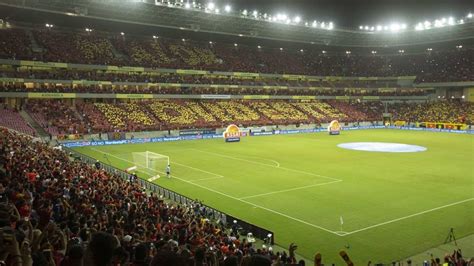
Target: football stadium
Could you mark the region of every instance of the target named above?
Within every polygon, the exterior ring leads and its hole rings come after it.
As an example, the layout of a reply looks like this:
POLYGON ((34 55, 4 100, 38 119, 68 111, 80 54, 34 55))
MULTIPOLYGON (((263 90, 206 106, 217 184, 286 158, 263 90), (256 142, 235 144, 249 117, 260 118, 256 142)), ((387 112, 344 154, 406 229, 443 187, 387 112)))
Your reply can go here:
POLYGON ((467 1, 358 1, 134 0, 0 0, 0 265, 29 266, 190 265, 195 266, 378 265, 474 266, 474 46, 474 3, 467 1))

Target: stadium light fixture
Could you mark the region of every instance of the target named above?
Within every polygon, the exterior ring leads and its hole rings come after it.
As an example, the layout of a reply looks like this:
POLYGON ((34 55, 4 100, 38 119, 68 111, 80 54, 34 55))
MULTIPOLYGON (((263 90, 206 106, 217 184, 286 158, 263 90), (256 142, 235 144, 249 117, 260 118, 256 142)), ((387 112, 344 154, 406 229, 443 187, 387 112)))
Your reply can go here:
POLYGON ((209 41, 209 44, 212 45, 214 43, 211 41, 209 41))
POLYGON ((45 27, 49 28, 53 28, 55 26, 52 24, 47 23, 46 22, 45 27))
POLYGON ((457 45, 456 48, 458 49, 460 49, 464 46, 460 45, 457 45))
POLYGON ((384 26, 383 28, 385 31, 389 29, 389 27, 388 26, 384 26))
POLYGON ((243 37, 245 35, 241 34, 238 34, 239 37, 243 37))
POLYGON ((471 14, 470 12, 467 16, 467 18, 472 18, 473 16, 472 12, 471 14))
POLYGON ((397 51, 402 54, 406 51, 402 49, 401 49, 397 51))
POLYGON ((462 95, 461 98, 464 99, 465 99, 465 95, 462 95))
POLYGON ((255 17, 253 18, 258 18, 258 11, 257 10, 253 10, 252 15, 255 17))
POLYGON ((224 9, 226 13, 230 13, 232 9, 230 5, 226 5, 224 8, 224 9))
POLYGON ((304 51, 304 49, 300 49, 300 52, 303 53, 304 51))
POLYGON ((212 10, 210 11, 214 10, 215 6, 216 5, 212 2, 209 2, 207 5, 207 9, 212 10))
POLYGON ((151 36, 154 38, 152 39, 158 39, 159 37, 155 35, 151 36))
POLYGON ((373 54, 377 54, 377 51, 373 50, 370 52, 373 54))
POLYGON ((286 24, 290 24, 291 23, 291 19, 288 18, 285 22, 286 24))
POLYGON ((448 20, 448 24, 451 25, 455 25, 455 21, 453 17, 449 17, 448 20))
POLYGON ((184 38, 182 38, 182 42, 185 42, 187 40, 184 38))
POLYGON ((432 51, 434 49, 430 48, 425 49, 428 51, 432 51))
POLYGON ((376 30, 375 29, 375 27, 373 26, 369 29, 372 31, 376 30))
POLYGON ((283 48, 281 47, 278 49, 281 51, 283 51, 283 48))
POLYGON ((248 14, 248 12, 245 8, 242 12, 242 15, 247 16, 248 14))
POLYGON ((380 25, 377 25, 376 28, 377 31, 380 31, 384 28, 380 25))
POLYGON ((363 30, 364 27, 362 25, 358 27, 360 28, 358 29, 363 30))
POLYGON ((308 24, 310 23, 306 22, 303 24, 307 27, 310 25, 308 24))
POLYGON ((216 8, 215 11, 216 14, 219 14, 220 13, 220 9, 218 8, 216 8))
POLYGON ((323 50, 322 49, 322 53, 325 54, 327 53, 327 51, 323 50))
POLYGON ((333 22, 329 22, 328 27, 328 28, 326 29, 331 30, 335 27, 334 26, 333 22))
POLYGON ((234 47, 237 47, 239 45, 236 43, 234 43, 234 47))
POLYGON ((350 53, 351 55, 351 51, 347 50, 345 53, 349 55, 350 53))
POLYGON ((365 30, 369 30, 369 26, 366 25, 364 28, 365 30))
POLYGON ((297 24, 301 22, 301 17, 300 16, 296 16, 293 21, 295 22, 293 23, 297 23, 297 24))
POLYGON ((261 49, 261 46, 259 45, 256 47, 259 49, 261 49))
POLYGON ((91 32, 94 31, 90 28, 85 28, 85 31, 87 32, 91 32))
POLYGON ((186 9, 190 9, 191 8, 191 4, 188 2, 187 3, 186 2, 184 6, 186 9))
POLYGON ((313 20, 312 27, 316 28, 317 26, 317 21, 315 20, 314 22, 313 20))
POLYGON ((460 19, 459 22, 459 24, 464 24, 464 20, 462 19, 460 19))
POLYGON ((326 29, 326 25, 325 22, 321 22, 320 27, 324 29, 325 27, 326 29))
POLYGON ((402 25, 401 23, 401 29, 403 30, 407 29, 407 24, 403 23, 402 25))
POLYGON ((126 34, 124 32, 120 32, 120 35, 123 36, 126 34))

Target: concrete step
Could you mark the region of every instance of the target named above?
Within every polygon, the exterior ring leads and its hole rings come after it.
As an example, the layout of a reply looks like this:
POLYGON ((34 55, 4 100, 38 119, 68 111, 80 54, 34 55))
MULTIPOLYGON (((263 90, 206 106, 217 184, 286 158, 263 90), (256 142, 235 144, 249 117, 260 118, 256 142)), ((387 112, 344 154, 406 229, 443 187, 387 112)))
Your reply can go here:
POLYGON ((34 128, 40 137, 45 138, 49 137, 49 133, 45 131, 45 129, 38 124, 25 110, 21 110, 19 113, 30 125, 30 126, 34 128))

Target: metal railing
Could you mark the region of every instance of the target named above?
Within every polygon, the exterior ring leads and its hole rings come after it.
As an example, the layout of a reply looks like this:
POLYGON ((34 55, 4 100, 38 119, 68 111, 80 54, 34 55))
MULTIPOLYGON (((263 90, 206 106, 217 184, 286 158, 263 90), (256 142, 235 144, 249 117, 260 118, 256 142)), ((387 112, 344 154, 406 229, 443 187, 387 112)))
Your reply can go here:
MULTIPOLYGON (((140 178, 136 181, 147 190, 179 204, 189 206, 198 204, 205 208, 201 211, 208 219, 212 219, 219 222, 228 227, 237 225, 239 229, 239 233, 244 234, 251 232, 256 238, 267 241, 273 245, 274 243, 274 234, 273 232, 237 218, 215 209, 200 202, 192 199, 173 191, 143 179, 140 178)), ((130 174, 123 171, 103 162, 100 162, 102 169, 111 174, 118 176, 123 179, 129 180, 130 174)), ((87 164, 93 164, 98 160, 69 148, 63 146, 63 149, 73 155, 73 157, 87 164)))

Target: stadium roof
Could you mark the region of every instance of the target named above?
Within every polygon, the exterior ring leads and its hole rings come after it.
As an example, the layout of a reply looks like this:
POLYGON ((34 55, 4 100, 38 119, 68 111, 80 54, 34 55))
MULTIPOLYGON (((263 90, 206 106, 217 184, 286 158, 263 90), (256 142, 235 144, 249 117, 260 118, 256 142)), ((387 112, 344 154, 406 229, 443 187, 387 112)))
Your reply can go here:
POLYGON ((219 35, 228 38, 247 38, 271 41, 282 41, 329 46, 354 47, 393 47, 419 45, 453 41, 472 41, 474 37, 474 19, 466 19, 462 24, 446 27, 433 28, 429 30, 418 31, 412 28, 396 33, 390 31, 386 32, 362 31, 357 28, 351 29, 335 27, 329 29, 326 23, 326 28, 280 23, 275 23, 261 19, 250 19, 246 16, 238 15, 223 15, 212 12, 204 12, 171 5, 158 5, 132 1, 111 0, 107 1, 89 1, 83 0, 67 2, 45 0, 41 1, 27 0, 22 1, 10 0, 0 0, 2 7, 1 16, 23 20, 31 18, 33 22, 46 23, 45 18, 58 21, 49 21, 55 23, 60 23, 67 20, 76 22, 86 19, 100 20, 111 23, 125 23, 149 27, 156 27, 164 31, 172 31, 193 33, 195 35, 219 35), (50 13, 46 17, 45 12, 50 13))

